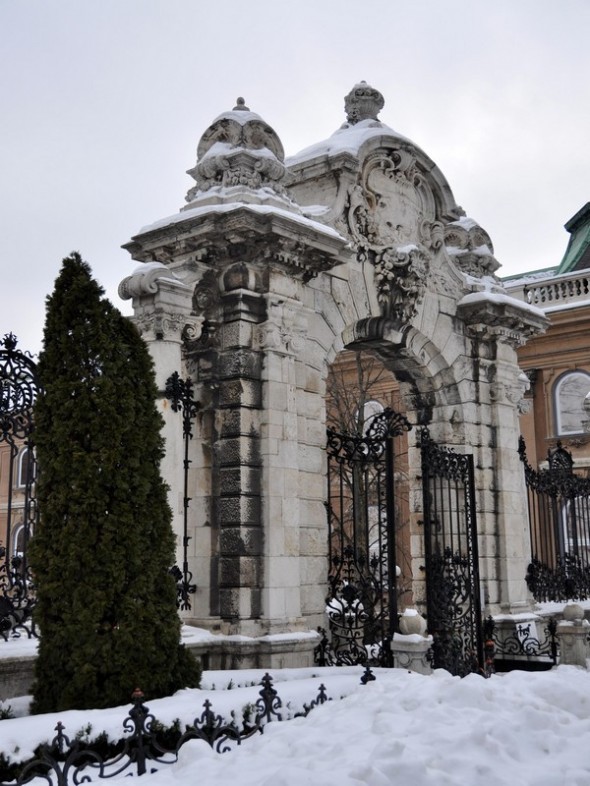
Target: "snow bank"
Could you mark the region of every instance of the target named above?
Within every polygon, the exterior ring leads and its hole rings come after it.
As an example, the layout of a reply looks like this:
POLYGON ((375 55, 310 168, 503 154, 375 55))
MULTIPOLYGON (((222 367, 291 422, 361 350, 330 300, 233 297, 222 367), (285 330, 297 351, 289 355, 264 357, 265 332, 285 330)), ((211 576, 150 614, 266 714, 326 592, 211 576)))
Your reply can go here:
MULTIPOLYGON (((263 736, 252 738, 230 753, 218 755, 201 742, 191 742, 181 749, 179 762, 142 778, 143 786, 175 786, 179 784, 259 786, 360 786, 387 786, 587 786, 590 781, 590 673, 574 667, 562 666, 548 672, 535 673, 515 672, 486 680, 474 674, 461 680, 440 669, 429 677, 398 670, 378 671, 377 680, 365 686, 358 685, 358 671, 312 670, 321 675, 330 696, 348 688, 350 696, 314 709, 308 717, 268 725, 263 736)), ((149 703, 150 709, 162 720, 181 716, 187 691, 169 699, 149 703)), ((288 685, 291 703, 308 699, 311 688, 318 680, 306 677, 280 684, 279 693, 284 701, 288 685)), ((24 745, 29 731, 51 722, 49 715, 21 721, 18 732, 24 745)), ((5 750, 9 735, 13 740, 17 721, 0 722, 0 749, 5 750)), ((220 701, 238 693, 237 689, 209 694, 217 712, 220 701)))

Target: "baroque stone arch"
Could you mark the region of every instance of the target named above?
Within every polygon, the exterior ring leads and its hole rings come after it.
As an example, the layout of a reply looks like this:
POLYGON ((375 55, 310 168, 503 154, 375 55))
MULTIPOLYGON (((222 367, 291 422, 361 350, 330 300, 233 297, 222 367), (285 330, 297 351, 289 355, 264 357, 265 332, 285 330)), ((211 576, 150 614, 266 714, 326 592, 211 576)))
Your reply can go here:
MULTIPOLYGON (((165 395, 167 378, 174 372, 191 379, 200 407, 190 448, 190 522, 190 568, 199 587, 187 619, 196 624, 250 636, 311 630, 321 623, 324 614, 326 547, 325 381, 328 365, 342 348, 368 347, 382 357, 400 381, 418 423, 429 424, 438 440, 475 454, 479 469, 477 493, 483 540, 490 545, 483 556, 488 608, 515 608, 527 602, 520 578, 523 556, 523 498, 514 482, 520 462, 511 441, 517 430, 517 403, 523 392, 514 347, 546 324, 541 313, 509 297, 494 274, 498 266, 488 234, 457 205, 442 173, 421 149, 378 119, 384 97, 362 82, 345 99, 347 122, 329 138, 287 160, 276 132, 240 99, 234 109, 219 116, 205 132, 197 150, 197 164, 188 172, 195 181, 180 212, 142 229, 125 247, 141 265, 121 286, 121 296, 133 299, 134 317, 153 353, 166 428, 167 454, 163 465, 180 542, 182 538, 181 422, 165 395)), ((280 664, 268 647, 271 653, 263 665, 280 664)), ((314 649, 312 635, 303 651, 314 649)))

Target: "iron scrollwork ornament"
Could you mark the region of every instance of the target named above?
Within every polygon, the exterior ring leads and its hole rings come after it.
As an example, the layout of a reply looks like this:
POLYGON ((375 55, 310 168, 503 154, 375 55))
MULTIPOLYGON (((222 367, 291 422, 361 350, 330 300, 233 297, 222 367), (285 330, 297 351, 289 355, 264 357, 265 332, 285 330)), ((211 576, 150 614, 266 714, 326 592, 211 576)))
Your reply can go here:
POLYGON ((364 434, 344 434, 330 428, 327 432, 327 451, 329 459, 329 501, 327 506, 330 556, 326 609, 330 638, 324 634, 316 652, 316 662, 333 665, 375 664, 382 666, 392 666, 390 642, 397 623, 397 612, 395 550, 395 520, 393 499, 394 465, 393 438, 403 435, 413 427, 406 417, 388 408, 370 420, 364 434))
POLYGON ((37 632, 31 617, 36 601, 34 582, 27 560, 28 544, 37 522, 38 512, 34 496, 37 468, 34 450, 34 427, 33 408, 40 390, 36 364, 31 355, 18 349, 16 336, 9 332, 0 341, 0 446, 3 442, 8 448, 7 496, 5 515, 6 545, 0 544, 0 636, 6 640, 24 635, 36 638, 37 632))
POLYGON ((556 447, 547 452, 547 469, 535 471, 528 461, 525 442, 521 435, 518 450, 524 469, 525 482, 527 486, 532 559, 528 567, 526 577, 527 586, 538 602, 577 600, 584 600, 590 597, 590 479, 574 474, 574 463, 571 453, 558 442, 556 447))
POLYGON ((193 581, 193 575, 188 566, 188 547, 190 540, 188 533, 188 510, 191 499, 188 495, 188 475, 191 462, 189 455, 189 445, 193 437, 192 428, 192 423, 200 407, 199 402, 193 398, 193 385, 190 377, 184 380, 180 376, 177 371, 166 380, 165 395, 170 400, 172 411, 182 413, 184 447, 183 470, 183 566, 182 571, 175 565, 170 571, 177 583, 177 603, 181 610, 191 610, 190 595, 196 592, 197 586, 193 581))

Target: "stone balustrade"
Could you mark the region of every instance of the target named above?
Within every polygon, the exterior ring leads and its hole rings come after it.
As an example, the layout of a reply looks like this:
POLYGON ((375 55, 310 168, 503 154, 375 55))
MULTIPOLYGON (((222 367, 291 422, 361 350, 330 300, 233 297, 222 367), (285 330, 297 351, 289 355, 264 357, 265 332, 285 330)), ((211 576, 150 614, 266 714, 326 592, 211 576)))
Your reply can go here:
POLYGON ((577 304, 587 303, 590 299, 590 273, 586 270, 560 276, 541 278, 534 280, 524 277, 520 279, 505 282, 506 287, 511 295, 529 304, 545 310, 557 307, 573 306, 577 304))

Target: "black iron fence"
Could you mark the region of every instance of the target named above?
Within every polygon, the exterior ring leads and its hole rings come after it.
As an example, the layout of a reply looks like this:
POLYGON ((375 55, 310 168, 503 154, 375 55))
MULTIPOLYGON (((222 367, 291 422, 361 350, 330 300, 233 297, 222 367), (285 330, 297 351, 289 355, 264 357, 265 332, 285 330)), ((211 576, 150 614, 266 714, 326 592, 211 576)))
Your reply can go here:
POLYGON ((525 442, 521 436, 519 443, 519 452, 524 468, 527 489, 532 558, 526 576, 527 585, 537 601, 565 601, 573 599, 587 599, 590 595, 590 480, 574 474, 572 456, 560 443, 547 454, 548 468, 537 471, 532 468, 527 459, 525 442))
POLYGON ((453 674, 461 676, 484 670, 485 660, 481 624, 478 547, 473 456, 459 454, 447 447, 436 444, 431 438, 427 428, 423 428, 421 434, 425 555, 425 571, 427 595, 427 619, 429 631, 433 637, 432 663, 435 668, 445 668, 453 674))
POLYGON ((35 484, 37 476, 37 466, 34 448, 34 428, 33 409, 39 390, 36 365, 31 355, 18 349, 16 337, 11 332, 0 339, 0 589, 0 636, 6 640, 10 636, 37 635, 32 620, 32 610, 36 601, 34 584, 27 560, 28 543, 34 532, 38 516, 35 498, 35 484))
POLYGON ((390 643, 397 624, 397 593, 396 576, 401 559, 396 537, 397 522, 400 517, 399 486, 396 482, 396 462, 404 449, 401 439, 412 427, 406 417, 388 408, 368 421, 366 431, 361 434, 347 434, 327 429, 328 478, 328 535, 329 547, 328 594, 326 608, 330 636, 322 630, 322 645, 316 653, 316 662, 331 665, 371 664, 385 666, 393 665, 390 643))
MULTIPOLYGON (((37 526, 39 513, 35 496, 38 469, 35 452, 34 406, 41 389, 37 374, 37 366, 31 354, 19 349, 16 336, 10 332, 0 339, 0 640, 22 637, 35 638, 39 635, 33 619, 36 596, 34 580, 27 559, 28 546, 37 526)), ((191 380, 182 380, 176 372, 168 379, 165 394, 170 398, 173 411, 182 411, 185 452, 183 465, 184 475, 184 515, 182 571, 176 564, 169 570, 177 582, 177 606, 183 610, 191 610, 190 597, 197 589, 188 566, 188 545, 189 541, 187 519, 190 500, 188 496, 189 443, 192 438, 191 421, 197 412, 198 404, 193 398, 191 380)))
POLYGON ((558 664, 560 651, 557 630, 558 620, 553 617, 539 621, 514 622, 508 631, 496 623, 492 617, 488 616, 483 623, 486 658, 492 671, 503 672, 515 669, 531 671, 546 670, 558 664))
MULTIPOLYGON (((285 707, 274 686, 272 678, 267 672, 262 680, 258 698, 255 703, 246 705, 239 720, 233 712, 229 720, 215 713, 208 698, 203 705, 203 711, 183 731, 178 722, 167 728, 157 721, 143 702, 144 697, 140 689, 133 692, 131 709, 122 724, 125 734, 122 739, 111 743, 103 737, 91 743, 83 741, 79 733, 71 740, 60 721, 55 728, 56 733, 51 742, 40 746, 34 759, 7 767, 0 780, 15 780, 16 786, 20 786, 40 776, 48 786, 57 786, 114 777, 123 774, 140 776, 146 773, 151 762, 161 765, 173 764, 177 761, 180 748, 190 740, 203 740, 217 753, 225 753, 254 735, 263 733, 266 724, 295 717, 305 717, 315 708, 330 700, 324 685, 320 685, 316 698, 305 704, 300 712, 291 712, 285 707)), ((361 684, 376 678, 367 667, 361 677, 361 684)))

